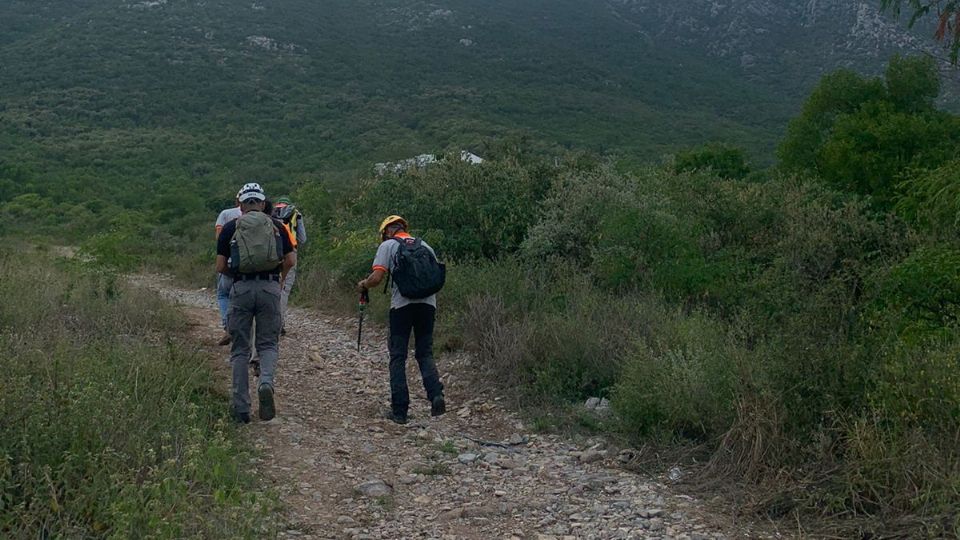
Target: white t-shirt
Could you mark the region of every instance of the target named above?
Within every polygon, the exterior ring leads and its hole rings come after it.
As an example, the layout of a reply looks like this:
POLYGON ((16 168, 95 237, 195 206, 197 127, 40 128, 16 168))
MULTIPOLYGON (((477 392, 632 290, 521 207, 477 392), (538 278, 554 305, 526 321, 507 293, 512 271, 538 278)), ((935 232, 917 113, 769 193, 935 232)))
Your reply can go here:
POLYGON ((232 207, 234 208, 225 209, 218 215, 215 226, 218 227, 222 227, 231 221, 237 219, 242 215, 242 210, 238 207, 232 207))

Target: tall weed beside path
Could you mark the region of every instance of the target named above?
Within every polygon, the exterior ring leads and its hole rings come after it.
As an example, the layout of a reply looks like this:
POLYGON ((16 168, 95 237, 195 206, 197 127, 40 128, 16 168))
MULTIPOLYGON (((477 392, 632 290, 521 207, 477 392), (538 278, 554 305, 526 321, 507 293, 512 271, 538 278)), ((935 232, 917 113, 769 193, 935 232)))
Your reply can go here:
POLYGON ((0 536, 15 538, 59 537, 164 538, 257 538, 270 535, 272 498, 257 489, 246 466, 251 454, 225 419, 223 397, 217 394, 204 358, 177 343, 176 334, 181 330, 178 313, 152 294, 127 287, 117 275, 71 262, 56 262, 41 253, 29 253, 35 272, 21 273, 24 254, 0 251, 0 294, 6 301, 0 304, 0 369, 4 374, 4 389, 0 398, 0 536))
POLYGON ((531 267, 514 257, 500 259, 470 266, 470 273, 453 276, 450 285, 451 312, 442 319, 450 333, 458 327, 465 337, 464 341, 477 352, 487 375, 507 386, 523 389, 549 401, 577 401, 590 396, 607 395, 619 375, 620 361, 635 331, 638 316, 629 300, 594 288, 589 277, 570 264, 558 259, 531 267))

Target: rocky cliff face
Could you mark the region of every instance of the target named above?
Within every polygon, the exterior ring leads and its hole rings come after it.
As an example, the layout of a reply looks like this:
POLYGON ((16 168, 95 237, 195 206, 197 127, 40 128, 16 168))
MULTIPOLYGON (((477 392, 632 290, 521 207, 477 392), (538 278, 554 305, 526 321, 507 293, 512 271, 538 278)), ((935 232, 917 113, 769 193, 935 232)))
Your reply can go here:
MULTIPOLYGON (((581 52, 597 39, 603 40, 620 55, 632 50, 656 50, 686 64, 683 68, 693 70, 696 59, 708 58, 710 63, 723 65, 732 75, 766 85, 795 98, 805 95, 823 74, 843 67, 866 73, 880 74, 891 55, 929 53, 946 58, 944 50, 932 40, 932 20, 922 20, 915 29, 879 10, 879 0, 551 0, 527 0, 522 3, 504 0, 489 0, 480 8, 462 0, 409 1, 398 6, 387 0, 370 0, 370 7, 376 6, 381 28, 402 28, 408 31, 442 32, 456 27, 463 34, 461 42, 486 48, 506 38, 502 30, 512 27, 512 32, 534 34, 540 44, 561 35, 565 36, 557 46, 562 48, 576 44, 581 52), (498 35, 481 35, 484 29, 496 28, 498 35), (592 32, 593 38, 582 37, 592 32)), ((944 73, 948 79, 957 79, 956 72, 944 62, 944 73)), ((958 84, 947 83, 948 93, 958 84)))
POLYGON ((878 72, 893 53, 912 54, 923 52, 943 53, 927 36, 933 35, 930 28, 922 25, 912 29, 879 11, 878 2, 842 0, 687 0, 680 2, 665 2, 661 0, 606 0, 613 13, 632 24, 649 39, 654 42, 704 50, 707 54, 737 66, 749 77, 772 82, 783 77, 808 79, 840 67, 878 72))

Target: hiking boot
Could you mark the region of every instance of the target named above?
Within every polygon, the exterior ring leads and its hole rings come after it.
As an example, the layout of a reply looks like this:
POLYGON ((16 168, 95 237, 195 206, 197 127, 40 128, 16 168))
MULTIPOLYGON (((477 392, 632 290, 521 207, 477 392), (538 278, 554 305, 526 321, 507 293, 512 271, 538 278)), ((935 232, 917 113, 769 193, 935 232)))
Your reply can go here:
POLYGON ((238 413, 232 410, 231 414, 231 418, 235 423, 242 424, 246 424, 250 423, 251 418, 249 413, 238 413))
POLYGON ((232 339, 229 333, 225 333, 224 335, 217 343, 218 346, 225 346, 230 344, 232 340, 232 339))
POLYGON ((445 401, 443 395, 436 395, 431 401, 431 416, 435 417, 438 416, 443 415, 446 411, 445 401))
POLYGON ((397 424, 403 425, 407 423, 408 419, 406 414, 398 414, 391 410, 388 410, 383 412, 383 418, 391 421, 397 424))
POLYGON ((268 421, 275 417, 274 393, 272 387, 266 384, 258 386, 259 410, 259 417, 261 420, 268 421))

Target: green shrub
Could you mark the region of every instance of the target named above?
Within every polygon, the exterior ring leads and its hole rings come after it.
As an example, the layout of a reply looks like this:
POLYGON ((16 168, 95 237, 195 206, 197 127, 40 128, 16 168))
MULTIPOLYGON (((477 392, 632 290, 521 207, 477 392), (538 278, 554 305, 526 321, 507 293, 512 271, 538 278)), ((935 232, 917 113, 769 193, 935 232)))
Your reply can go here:
POLYGON ((677 437, 705 440, 720 433, 728 427, 732 418, 740 373, 744 367, 743 351, 738 350, 737 343, 721 324, 701 314, 682 314, 654 301, 648 300, 636 305, 636 309, 648 312, 640 321, 648 325, 649 339, 636 341, 626 355, 622 377, 618 380, 613 396, 613 405, 618 413, 623 429, 632 437, 653 436, 670 440, 677 437))
POLYGON ((690 172, 707 169, 712 171, 722 178, 739 180, 744 178, 751 172, 744 151, 739 148, 720 143, 712 143, 701 147, 677 153, 674 159, 673 168, 674 173, 690 172))
POLYGON ((328 231, 329 223, 333 216, 333 198, 324 183, 315 180, 300 186, 293 195, 294 203, 306 218, 306 224, 309 228, 308 235, 317 238, 328 231))
POLYGON ((916 250, 903 260, 877 276, 871 291, 871 305, 867 314, 869 324, 883 328, 891 327, 897 339, 905 339, 911 342, 935 336, 951 337, 960 323, 960 250, 947 246, 925 246, 916 250))
POLYGON ((529 268, 518 266, 519 259, 507 259, 493 263, 483 264, 468 296, 455 299, 450 309, 461 312, 466 342, 473 346, 490 374, 507 385, 530 391, 539 398, 563 401, 576 401, 589 396, 608 395, 620 371, 620 363, 629 343, 636 319, 631 319, 632 307, 629 299, 591 288, 590 277, 554 258, 529 268))
POLYGON ((954 336, 945 343, 941 340, 930 340, 922 344, 912 345, 902 344, 883 353, 878 371, 875 375, 877 382, 870 394, 871 407, 899 428, 906 429, 919 428, 937 437, 954 434, 960 424, 960 344, 954 336))
POLYGON ((393 214, 402 214, 416 231, 432 231, 433 235, 421 234, 446 257, 454 259, 490 257, 515 252, 526 236, 527 230, 537 217, 536 209, 549 184, 550 170, 543 166, 524 167, 507 162, 492 162, 479 165, 471 165, 449 156, 444 162, 422 169, 414 169, 398 175, 389 175, 370 183, 352 207, 353 222, 374 231, 381 218, 393 214), (438 238, 437 231, 442 231, 442 241, 438 238))
POLYGON ((919 170, 910 172, 905 180, 898 188, 902 194, 897 203, 896 208, 899 213, 928 232, 935 238, 957 238, 956 229, 960 223, 960 184, 957 180, 960 176, 960 160, 955 159, 931 170, 919 170))
POLYGON ((544 204, 540 220, 532 229, 523 246, 523 254, 529 260, 540 260, 552 257, 564 258, 593 274, 600 284, 611 290, 624 290, 639 286, 657 289, 676 297, 699 293, 712 268, 702 256, 698 242, 702 226, 696 217, 682 212, 670 197, 672 189, 667 183, 680 181, 688 186, 697 181, 685 176, 676 176, 656 170, 644 171, 635 176, 621 175, 607 168, 569 172, 555 182, 544 204))

